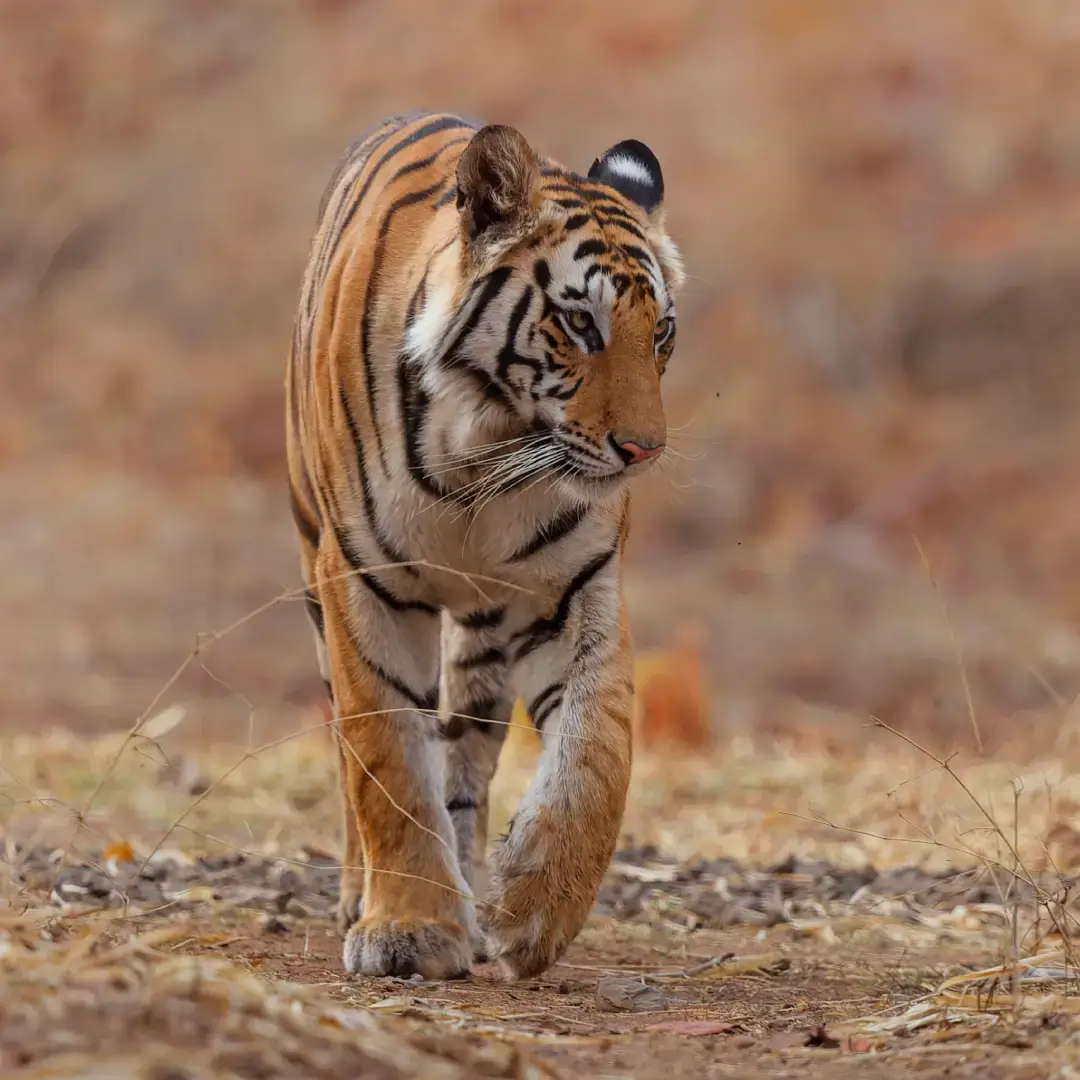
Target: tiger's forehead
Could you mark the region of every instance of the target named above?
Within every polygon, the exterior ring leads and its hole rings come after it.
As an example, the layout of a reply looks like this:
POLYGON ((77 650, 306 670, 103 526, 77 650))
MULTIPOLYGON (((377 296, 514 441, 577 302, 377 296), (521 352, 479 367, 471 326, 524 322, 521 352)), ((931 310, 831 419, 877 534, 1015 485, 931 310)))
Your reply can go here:
POLYGON ((543 190, 547 204, 547 226, 539 240, 551 269, 553 299, 572 305, 599 305, 606 308, 624 304, 666 310, 671 299, 660 265, 647 236, 648 222, 641 213, 612 189, 564 172, 546 176, 543 190))

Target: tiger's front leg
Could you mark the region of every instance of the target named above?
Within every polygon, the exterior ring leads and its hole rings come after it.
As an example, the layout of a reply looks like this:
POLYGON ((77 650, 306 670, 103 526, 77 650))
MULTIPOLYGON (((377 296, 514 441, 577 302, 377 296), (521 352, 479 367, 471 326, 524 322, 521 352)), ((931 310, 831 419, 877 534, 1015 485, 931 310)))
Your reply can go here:
POLYGON ((537 975, 556 961, 584 925, 617 844, 631 770, 631 715, 634 689, 631 646, 625 606, 619 590, 616 554, 568 604, 561 604, 553 616, 537 618, 512 640, 520 666, 516 681, 542 736, 544 747, 536 774, 506 834, 493 854, 487 913, 489 953, 510 977, 521 978, 537 975))
MULTIPOLYGON (((342 796, 346 815, 347 858, 363 855, 362 914, 348 929, 343 952, 344 967, 352 974, 408 976, 415 973, 434 979, 460 977, 468 973, 478 932, 473 904, 458 865, 453 827, 446 807, 441 743, 435 718, 418 711, 436 707, 438 680, 438 616, 424 611, 392 612, 377 595, 351 580, 334 580, 342 571, 331 565, 319 574, 328 661, 340 748, 342 796)), ((343 877, 343 901, 355 910, 356 879, 343 877)))

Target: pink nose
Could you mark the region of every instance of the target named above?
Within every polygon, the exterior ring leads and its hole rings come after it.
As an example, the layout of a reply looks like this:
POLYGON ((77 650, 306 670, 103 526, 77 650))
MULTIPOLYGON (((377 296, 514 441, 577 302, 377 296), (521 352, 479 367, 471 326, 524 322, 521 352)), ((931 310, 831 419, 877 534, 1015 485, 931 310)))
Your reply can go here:
POLYGON ((646 462, 658 456, 664 449, 664 444, 652 445, 647 445, 637 441, 629 439, 623 440, 613 436, 612 441, 619 455, 628 466, 646 462))

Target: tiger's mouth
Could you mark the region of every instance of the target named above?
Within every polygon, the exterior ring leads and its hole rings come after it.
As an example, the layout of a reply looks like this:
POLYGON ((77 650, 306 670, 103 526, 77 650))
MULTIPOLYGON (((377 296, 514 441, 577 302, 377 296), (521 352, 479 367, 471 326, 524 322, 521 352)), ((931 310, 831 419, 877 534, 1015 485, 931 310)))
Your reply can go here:
POLYGON ((605 486, 622 480, 628 479, 645 471, 649 462, 632 463, 621 457, 616 459, 608 452, 579 437, 555 429, 552 433, 552 441, 562 449, 566 455, 568 470, 576 480, 594 482, 605 486))

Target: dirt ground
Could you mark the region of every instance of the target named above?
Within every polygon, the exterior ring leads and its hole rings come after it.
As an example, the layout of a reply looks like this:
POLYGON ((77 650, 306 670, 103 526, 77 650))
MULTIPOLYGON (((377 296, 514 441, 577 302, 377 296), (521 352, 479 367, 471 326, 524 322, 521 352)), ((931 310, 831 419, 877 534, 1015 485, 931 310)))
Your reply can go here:
MULTIPOLYGON (((236 1077, 540 1077, 785 1076, 1071 1077, 1080 1065, 1080 992, 1073 953, 1080 833, 1071 825, 1080 802, 1079 769, 1057 758, 1023 766, 954 759, 944 769, 907 744, 860 754, 761 753, 734 744, 715 760, 639 754, 622 841, 588 924, 560 962, 539 979, 508 985, 489 964, 457 983, 344 977, 335 920, 338 815, 329 747, 321 731, 238 752, 181 750, 176 728, 159 740, 16 737, 1 745, 8 812, 0 830, 4 856, 0 890, 0 1065, 19 1080, 97 1075, 136 1080, 227 1080, 236 1077)), ((535 763, 536 742, 515 728, 496 780, 492 833, 504 827, 535 763)))
MULTIPOLYGON (((653 1078, 675 1075, 715 1077, 856 1076, 1067 1077, 1079 1058, 1072 998, 1026 1007, 993 990, 989 974, 979 985, 987 1000, 951 1011, 941 988, 949 979, 1000 963, 993 941, 1002 928, 998 916, 958 913, 956 900, 986 892, 954 875, 935 879, 908 867, 891 875, 892 891, 910 886, 901 900, 885 896, 873 873, 852 876, 828 866, 790 864, 756 874, 753 888, 737 896, 746 906, 725 929, 702 898, 717 895, 715 883, 747 876, 733 862, 711 869, 644 858, 620 854, 596 914, 564 958, 542 978, 508 986, 489 965, 479 965, 470 979, 451 983, 366 978, 344 981, 339 961, 340 939, 331 922, 333 872, 324 876, 331 889, 311 888, 295 866, 258 867, 239 857, 211 859, 196 865, 175 893, 165 873, 154 873, 173 904, 135 903, 129 890, 125 915, 113 919, 107 932, 120 944, 132 934, 151 934, 170 955, 228 960, 267 981, 312 986, 337 1017, 375 1016, 401 1036, 466 1065, 465 1076, 519 1076, 526 1060, 544 1068, 542 1075, 653 1078), (644 908, 622 901, 652 891, 644 908), (640 878, 665 884, 642 890, 640 878)), ((0 1058, 11 1076, 36 1075, 59 1047, 105 1053, 119 1049, 98 1025, 59 1016, 56 1031, 35 1031, 23 1013, 0 1021, 0 1058)), ((52 897, 72 931, 74 912, 121 900, 101 895, 106 880, 95 871, 74 868, 61 875, 52 897)), ((222 1021, 205 1016, 193 1031, 163 1040, 210 1066, 214 1056, 200 1053, 199 1040, 213 1039, 222 1021)), ((139 1051, 147 1017, 129 1009, 124 1021, 124 1053, 139 1051)), ((351 1076, 344 1058, 313 1075, 351 1076)), ((177 1065, 169 1080, 204 1075, 177 1065)), ((300 1075, 239 1069, 237 1075, 300 1075)), ((147 998, 142 1014, 161 1006, 147 998)), ((104 1007, 98 1024, 111 1024, 104 1007)))

